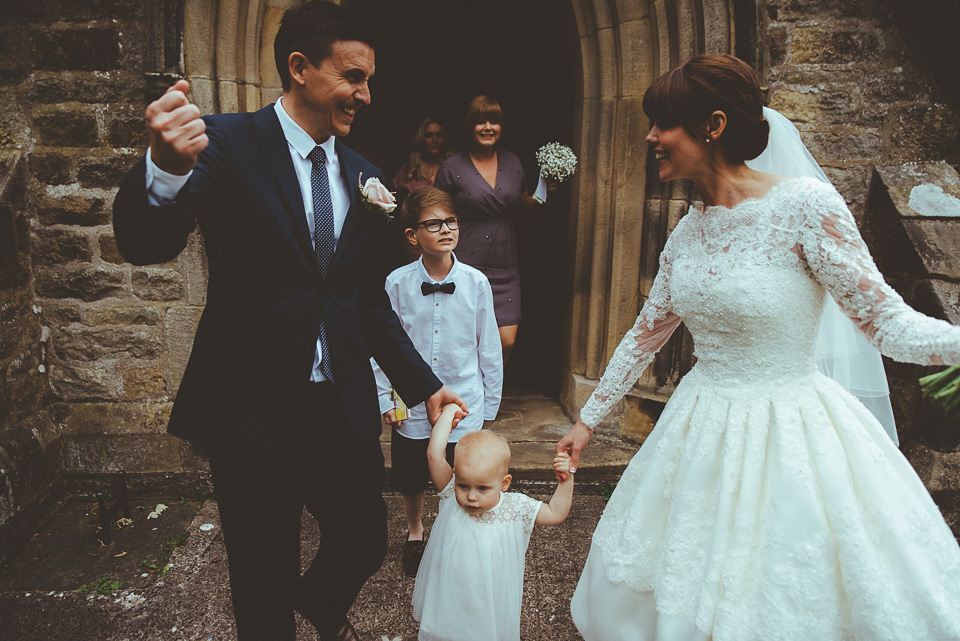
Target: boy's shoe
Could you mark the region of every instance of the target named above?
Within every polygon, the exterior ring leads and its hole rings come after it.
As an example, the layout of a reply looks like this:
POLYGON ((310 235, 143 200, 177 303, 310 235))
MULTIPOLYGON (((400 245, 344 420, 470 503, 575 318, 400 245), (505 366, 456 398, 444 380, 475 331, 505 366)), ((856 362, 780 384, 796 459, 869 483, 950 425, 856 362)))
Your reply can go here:
POLYGON ((404 545, 402 559, 402 565, 406 575, 412 577, 416 577, 425 547, 425 540, 412 540, 406 539, 404 545))

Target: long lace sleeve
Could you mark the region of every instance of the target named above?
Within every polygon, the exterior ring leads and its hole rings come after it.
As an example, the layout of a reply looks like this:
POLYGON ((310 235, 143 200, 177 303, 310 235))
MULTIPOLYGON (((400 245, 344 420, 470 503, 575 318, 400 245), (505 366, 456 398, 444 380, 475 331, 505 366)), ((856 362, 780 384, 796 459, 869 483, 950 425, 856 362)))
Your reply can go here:
POLYGON ((947 322, 929 317, 914 310, 884 281, 871 256, 842 197, 832 188, 811 182, 811 191, 803 206, 800 242, 803 255, 815 276, 872 344, 887 356, 900 361, 929 365, 960 364, 960 328, 947 322))
POLYGON ((610 410, 630 389, 648 365, 652 362, 657 351, 664 345, 682 320, 672 310, 669 285, 671 265, 667 248, 660 256, 660 267, 648 297, 633 327, 627 331, 611 358, 597 387, 580 412, 580 418, 589 428, 594 428, 610 410))

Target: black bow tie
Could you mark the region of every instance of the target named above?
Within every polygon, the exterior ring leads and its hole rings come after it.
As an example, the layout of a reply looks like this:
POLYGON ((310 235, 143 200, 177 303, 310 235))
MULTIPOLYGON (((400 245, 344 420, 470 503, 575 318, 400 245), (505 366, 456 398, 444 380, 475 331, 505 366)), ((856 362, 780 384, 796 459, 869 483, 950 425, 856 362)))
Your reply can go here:
POLYGON ((424 296, 437 292, 452 294, 455 290, 455 283, 451 282, 440 284, 439 283, 423 282, 421 285, 421 291, 424 296))

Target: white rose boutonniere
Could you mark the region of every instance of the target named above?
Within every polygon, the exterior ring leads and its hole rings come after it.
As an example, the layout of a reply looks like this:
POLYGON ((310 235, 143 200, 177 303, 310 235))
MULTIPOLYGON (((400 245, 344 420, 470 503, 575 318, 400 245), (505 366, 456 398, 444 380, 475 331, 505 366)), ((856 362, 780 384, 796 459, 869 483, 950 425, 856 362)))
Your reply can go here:
POLYGON ((382 213, 388 220, 392 220, 392 212, 396 209, 397 205, 394 195, 382 184, 378 178, 372 177, 363 182, 361 174, 358 178, 358 183, 360 190, 361 200, 366 210, 382 213))

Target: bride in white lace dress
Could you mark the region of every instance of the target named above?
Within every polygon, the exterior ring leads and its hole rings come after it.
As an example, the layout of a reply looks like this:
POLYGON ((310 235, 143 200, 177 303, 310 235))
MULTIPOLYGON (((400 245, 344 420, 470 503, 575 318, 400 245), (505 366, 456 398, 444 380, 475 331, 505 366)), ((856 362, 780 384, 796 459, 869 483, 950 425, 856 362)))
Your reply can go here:
POLYGON ((896 360, 932 365, 960 363, 960 328, 915 312, 882 280, 842 198, 831 186, 810 178, 785 178, 750 170, 743 161, 758 155, 767 142, 760 95, 752 69, 731 56, 698 56, 654 83, 643 102, 654 126, 646 139, 657 155, 661 180, 692 178, 706 207, 689 211, 670 237, 661 256, 659 273, 634 327, 624 337, 578 421, 557 447, 578 458, 594 427, 634 383, 682 320, 695 339, 697 363, 679 384, 654 429, 624 473, 596 529, 588 559, 571 604, 573 619, 586 641, 945 641, 960 638, 960 548, 919 478, 870 412, 835 382, 815 371, 814 344, 825 296, 830 294, 875 347, 896 360))

